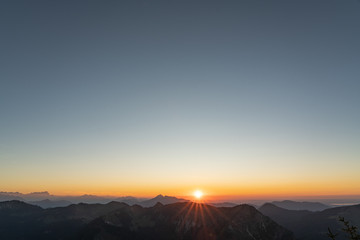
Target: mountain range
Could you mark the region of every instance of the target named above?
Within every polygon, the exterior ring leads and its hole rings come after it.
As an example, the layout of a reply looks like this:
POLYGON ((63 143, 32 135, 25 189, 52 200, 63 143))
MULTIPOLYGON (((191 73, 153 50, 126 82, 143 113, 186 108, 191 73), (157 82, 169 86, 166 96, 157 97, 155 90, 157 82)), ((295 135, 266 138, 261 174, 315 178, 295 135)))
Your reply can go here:
POLYGON ((55 196, 50 194, 46 191, 42 192, 34 192, 25 194, 17 192, 0 192, 0 201, 18 200, 23 201, 38 201, 53 198, 55 198, 55 196))
POLYGON ((167 204, 179 202, 185 202, 189 200, 187 200, 170 196, 164 196, 160 194, 155 197, 150 199, 146 198, 136 198, 131 196, 119 197, 105 197, 93 195, 69 196, 58 196, 52 195, 47 192, 36 192, 32 193, 24 194, 17 192, 0 192, 0 201, 6 201, 17 200, 26 202, 33 205, 39 206, 43 208, 63 207, 68 206, 72 204, 83 203, 94 204, 98 203, 105 204, 113 201, 125 203, 129 205, 133 205, 137 204, 144 207, 152 207, 158 202, 163 204, 167 204))
POLYGON ((29 240, 36 239, 125 239, 133 240, 142 239, 174 240, 187 239, 191 240, 212 239, 238 239, 251 240, 255 239, 270 240, 294 240, 292 233, 262 214, 253 207, 248 205, 241 205, 230 208, 218 208, 203 204, 191 202, 182 202, 165 205, 158 203, 152 207, 142 207, 138 205, 130 206, 124 203, 112 202, 105 204, 73 204, 69 206, 45 209, 19 201, 0 202, 0 239, 25 239, 29 240))
MULTIPOLYGON (((80 203, 62 207, 52 207, 53 200, 34 201, 34 204, 45 206, 41 207, 16 200, 0 202, 0 239, 136 239, 256 239, 286 239, 311 240, 328 240, 326 234, 329 226, 333 232, 339 232, 337 240, 346 240, 345 235, 341 231, 342 226, 338 218, 343 217, 355 226, 360 226, 360 205, 337 207, 330 208, 320 211, 298 210, 291 210, 279 207, 272 203, 266 203, 257 210, 252 206, 244 204, 235 206, 231 203, 220 203, 216 205, 195 203, 186 200, 168 196, 159 195, 154 198, 139 202, 138 200, 131 197, 118 198, 121 200, 131 202, 131 205, 123 202, 112 201, 106 204, 94 204, 80 203), (294 238, 290 232, 294 232, 294 238)), ((65 205, 69 203, 64 201, 56 203, 65 205)))
MULTIPOLYGON (((133 205, 137 204, 144 207, 149 207, 153 206, 158 202, 166 204, 189 201, 185 199, 168 196, 164 196, 160 194, 153 198, 141 198, 130 196, 119 197, 109 196, 100 196, 87 194, 79 196, 59 196, 53 195, 46 191, 41 192, 36 192, 24 194, 17 192, 0 192, 0 202, 3 201, 17 200, 22 201, 45 208, 56 207, 63 207, 71 204, 84 203, 100 203, 105 204, 114 201, 127 203, 129 205, 133 205)), ((321 211, 327 208, 333 207, 334 206, 324 204, 319 202, 302 202, 285 200, 283 201, 275 201, 271 203, 282 208, 292 210, 298 210, 321 211)), ((260 204, 258 200, 249 200, 244 202, 239 200, 234 202, 207 202, 207 204, 219 207, 231 207, 244 203, 251 205, 257 208, 265 202, 263 200, 260 204)), ((356 202, 353 198, 350 200, 356 202)), ((333 201, 341 201, 334 199, 333 201)))

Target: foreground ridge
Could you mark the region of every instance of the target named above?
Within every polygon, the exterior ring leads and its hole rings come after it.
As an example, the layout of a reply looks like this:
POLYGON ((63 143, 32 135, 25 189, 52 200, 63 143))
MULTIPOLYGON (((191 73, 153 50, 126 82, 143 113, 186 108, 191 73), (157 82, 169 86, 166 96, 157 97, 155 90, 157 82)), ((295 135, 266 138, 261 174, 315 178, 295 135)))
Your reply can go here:
POLYGON ((153 207, 145 208, 138 205, 130 206, 124 203, 114 201, 107 204, 74 204, 67 207, 44 209, 18 201, 0 202, 0 239, 85 239, 119 239, 136 240, 145 239, 170 240, 187 239, 191 240, 220 239, 237 239, 252 240, 256 239, 269 240, 294 240, 292 233, 262 214, 253 207, 248 205, 240 205, 233 207, 225 207, 219 208, 201 203, 187 202, 164 205, 159 203, 153 207))

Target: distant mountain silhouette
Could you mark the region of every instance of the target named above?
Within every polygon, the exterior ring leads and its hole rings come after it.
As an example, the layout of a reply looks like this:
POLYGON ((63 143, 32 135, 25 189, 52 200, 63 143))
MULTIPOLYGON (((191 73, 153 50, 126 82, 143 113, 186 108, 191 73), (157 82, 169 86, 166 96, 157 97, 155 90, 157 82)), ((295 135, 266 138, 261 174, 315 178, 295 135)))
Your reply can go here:
POLYGON ((319 212, 313 212, 301 210, 302 211, 294 210, 289 210, 278 207, 272 204, 267 203, 260 207, 259 211, 268 216, 279 224, 294 232, 296 238, 303 240, 330 240, 326 235, 329 226, 334 232, 340 232, 340 235, 336 238, 339 240, 343 240, 347 239, 341 231, 342 225, 338 222, 338 217, 341 216, 350 221, 354 226, 360 226, 360 205, 330 208, 319 212))
POLYGON ((46 191, 42 192, 34 192, 25 194, 18 192, 0 192, 0 201, 6 201, 17 200, 40 206, 44 208, 54 207, 58 207, 70 205, 72 203, 76 204, 81 203, 86 203, 90 204, 97 203, 105 204, 114 201, 122 202, 126 203, 130 205, 139 204, 144 201, 149 200, 148 198, 138 198, 130 196, 121 197, 103 196, 91 195, 87 194, 79 196, 59 196, 53 195, 46 191))
POLYGON ((51 197, 53 197, 49 192, 45 191, 41 192, 34 192, 22 195, 29 201, 30 200, 36 201, 37 200, 41 200, 51 197))
POLYGON ((151 199, 140 202, 138 204, 143 207, 151 207, 155 206, 158 202, 165 205, 179 202, 187 202, 189 201, 184 199, 168 196, 164 196, 160 194, 159 195, 151 199))
MULTIPOLYGON (((139 204, 141 201, 141 199, 130 196, 125 196, 127 197, 119 197, 114 199, 114 201, 121 202, 125 203, 131 206, 137 204, 139 204)), ((144 201, 143 199, 142 201, 144 201)))
POLYGON ((168 196, 159 195, 151 199, 142 198, 138 198, 130 196, 122 197, 107 197, 92 195, 87 194, 79 196, 58 196, 52 195, 45 191, 46 192, 36 192, 25 194, 17 192, 0 192, 0 201, 8 201, 15 200, 24 201, 45 208, 66 206, 72 204, 84 203, 93 204, 97 203, 106 204, 112 201, 123 202, 129 205, 133 205, 137 204, 144 207, 150 207, 154 206, 158 202, 165 204, 169 204, 178 202, 182 202, 189 201, 184 199, 168 196))
POLYGON ((65 207, 70 205, 73 204, 72 202, 64 200, 54 200, 44 199, 46 200, 34 201, 30 201, 27 203, 34 205, 39 206, 43 208, 48 208, 61 207, 65 207))
POLYGON ((231 208, 220 208, 198 203, 186 202, 188 203, 177 203, 165 205, 158 203, 153 207, 149 208, 144 208, 137 205, 121 209, 96 219, 86 226, 82 232, 81 239, 87 240, 94 239, 103 239, 162 240, 175 240, 186 239, 191 240, 232 239, 255 240, 253 239, 272 240, 290 240, 294 239, 292 233, 277 224, 269 218, 264 216, 253 207, 246 205, 241 205, 231 208))
POLYGON ((290 210, 299 210, 318 211, 322 211, 331 207, 329 206, 319 202, 301 202, 286 200, 282 201, 278 201, 270 202, 273 204, 279 207, 290 210))
POLYGON ((144 239, 170 240, 185 239, 205 239, 238 239, 251 240, 255 239, 270 240, 290 240, 294 239, 289 231, 283 228, 251 206, 241 205, 231 208, 218 208, 208 205, 192 203, 179 203, 164 205, 158 202, 154 207, 144 208, 138 205, 130 206, 124 203, 112 202, 105 204, 73 204, 69 206, 45 209, 18 201, 0 202, 0 239, 12 240, 19 239, 33 240, 52 239, 123 239, 131 240, 144 239))
POLYGON ((23 199, 19 194, 15 193, 12 194, 7 192, 0 192, 0 202, 3 201, 8 201, 15 200, 24 201, 24 197, 23 199))
POLYGON ((94 195, 84 194, 86 195, 76 196, 68 196, 60 198, 58 199, 69 201, 77 204, 78 203, 84 203, 93 204, 98 203, 105 204, 110 202, 114 200, 116 198, 97 196, 98 195, 94 195))
POLYGON ((0 192, 0 201, 18 200, 25 201, 37 201, 42 200, 53 197, 54 196, 50 195, 47 191, 43 192, 34 192, 26 194, 24 194, 17 192, 0 192))

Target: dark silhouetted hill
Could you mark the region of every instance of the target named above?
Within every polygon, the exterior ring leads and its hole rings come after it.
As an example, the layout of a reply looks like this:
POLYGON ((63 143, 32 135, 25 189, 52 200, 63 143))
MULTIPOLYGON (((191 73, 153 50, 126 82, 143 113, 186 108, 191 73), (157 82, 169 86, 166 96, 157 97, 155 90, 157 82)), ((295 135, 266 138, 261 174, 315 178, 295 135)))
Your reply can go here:
POLYGON ((268 216, 279 224, 292 231, 297 239, 306 240, 328 240, 327 235, 326 237, 328 226, 335 232, 340 232, 340 235, 336 238, 339 240, 343 240, 347 239, 341 231, 342 225, 338 220, 339 216, 344 217, 356 226, 360 226, 360 205, 330 208, 319 212, 289 210, 278 207, 272 204, 265 204, 258 210, 267 216, 268 216))
POLYGON ((8 201, 6 202, 0 202, 0 239, 12 240, 23 239, 78 239, 77 234, 83 226, 94 219, 101 216, 124 207, 128 207, 129 206, 123 203, 113 202, 106 204, 74 204, 67 207, 62 207, 45 209, 19 201, 8 201))
POLYGON ((290 210, 282 208, 270 203, 266 203, 258 209, 260 212, 267 216, 268 216, 275 221, 286 228, 292 231, 298 227, 299 226, 299 222, 303 221, 303 218, 313 213, 313 212, 305 210, 290 210))

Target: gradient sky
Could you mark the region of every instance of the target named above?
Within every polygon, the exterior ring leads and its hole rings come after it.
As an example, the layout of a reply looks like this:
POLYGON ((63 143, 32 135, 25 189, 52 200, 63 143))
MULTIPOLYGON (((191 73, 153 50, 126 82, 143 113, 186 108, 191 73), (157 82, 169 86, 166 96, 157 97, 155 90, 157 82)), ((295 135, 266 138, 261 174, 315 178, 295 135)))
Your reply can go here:
POLYGON ((211 195, 261 196, 274 196, 360 194, 360 2, 355 0, 301 0, 195 1, 191 0, 137 1, 9 1, 0 2, 0 191, 49 191, 55 194, 102 194, 148 196, 160 193, 181 196, 198 188, 211 195))

